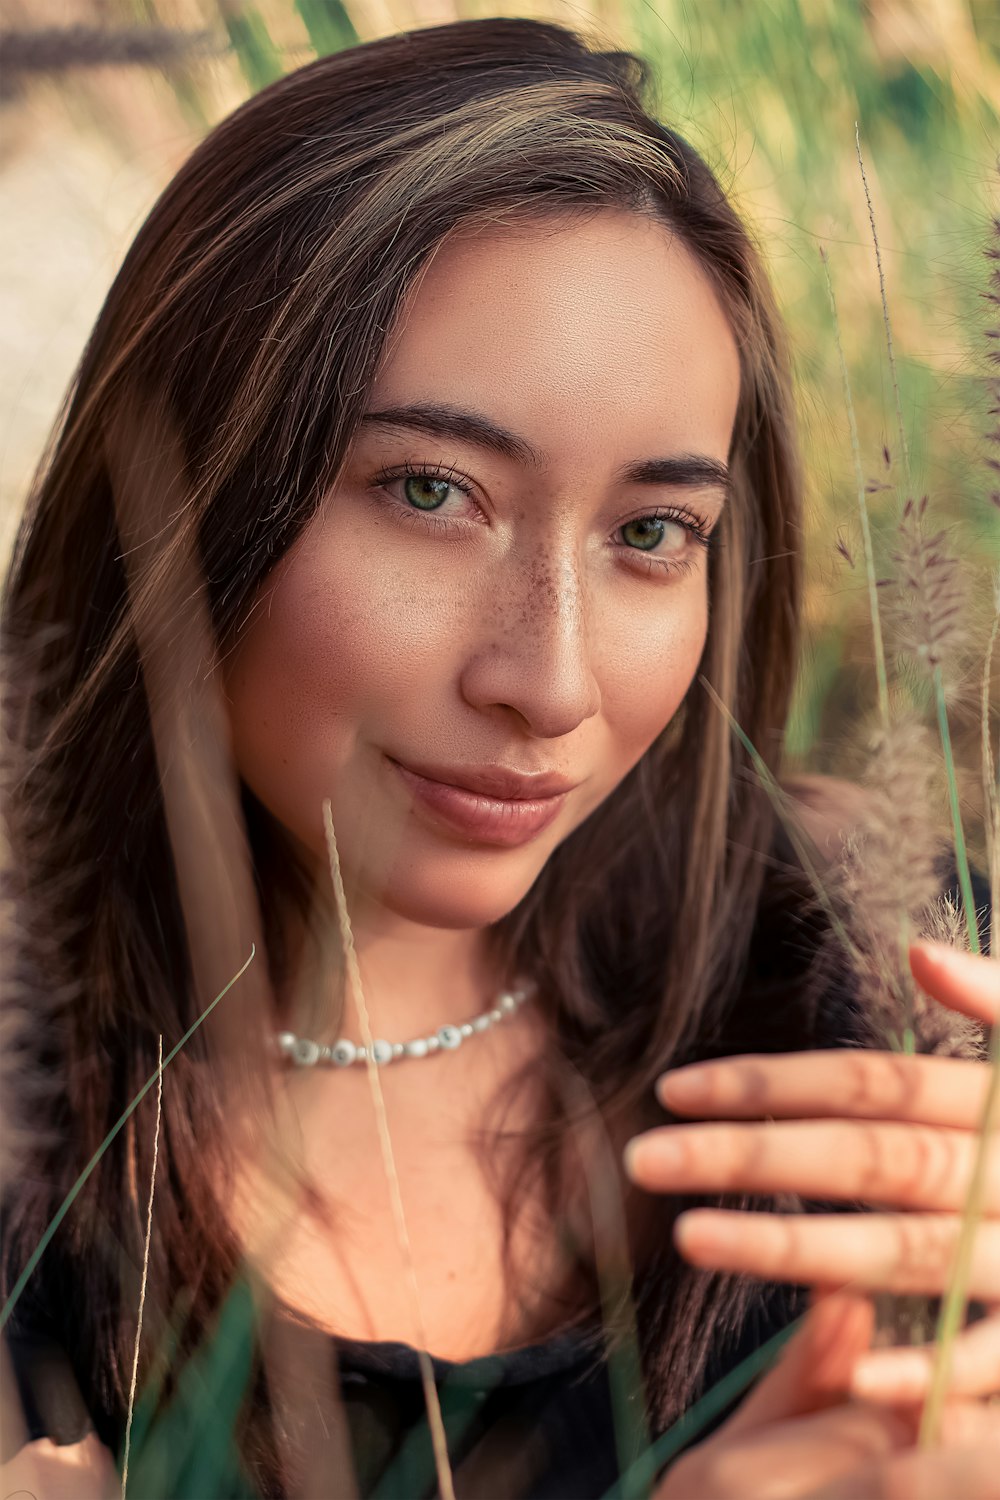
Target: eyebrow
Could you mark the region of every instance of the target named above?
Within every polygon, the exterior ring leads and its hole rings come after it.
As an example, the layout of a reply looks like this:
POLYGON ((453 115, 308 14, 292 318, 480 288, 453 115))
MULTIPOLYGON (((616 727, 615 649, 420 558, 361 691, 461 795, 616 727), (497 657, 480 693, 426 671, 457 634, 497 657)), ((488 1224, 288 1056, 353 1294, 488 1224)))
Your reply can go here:
MULTIPOLYGON (((545 457, 531 443, 478 412, 440 403, 409 403, 364 413, 360 422, 409 429, 439 436, 453 437, 529 468, 542 469, 545 457)), ((695 488, 717 488, 727 498, 732 492, 732 474, 725 463, 706 455, 686 453, 672 456, 631 461, 620 468, 615 475, 617 483, 695 488)))

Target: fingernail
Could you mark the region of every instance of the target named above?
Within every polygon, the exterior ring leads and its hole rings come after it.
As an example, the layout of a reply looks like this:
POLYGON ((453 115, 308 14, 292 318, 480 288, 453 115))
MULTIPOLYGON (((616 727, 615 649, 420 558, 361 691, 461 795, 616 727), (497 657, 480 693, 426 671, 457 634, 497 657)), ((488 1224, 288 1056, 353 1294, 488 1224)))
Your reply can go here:
POLYGON ((667 1072, 659 1079, 658 1090, 661 1102, 687 1105, 705 1102, 710 1095, 712 1082, 712 1069, 706 1065, 698 1064, 667 1072))
POLYGON ((670 1133, 671 1126, 633 1138, 624 1147, 623 1157, 626 1173, 634 1180, 648 1176, 653 1170, 658 1181, 665 1173, 678 1172, 686 1164, 687 1154, 685 1146, 670 1133))
POLYGON ((975 963, 976 956, 967 950, 958 948, 947 943, 929 939, 919 939, 910 944, 912 949, 923 950, 925 954, 935 962, 958 967, 967 966, 970 959, 975 963))
POLYGON ((643 1143, 641 1137, 635 1137, 627 1142, 623 1152, 623 1162, 625 1171, 628 1177, 634 1181, 641 1172, 641 1160, 643 1153, 643 1143))
POLYGON ((927 1384, 927 1372, 926 1361, 919 1355, 906 1351, 899 1351, 870 1360, 860 1359, 854 1367, 851 1378, 851 1384, 858 1394, 874 1396, 889 1394, 909 1393, 920 1394, 927 1384))

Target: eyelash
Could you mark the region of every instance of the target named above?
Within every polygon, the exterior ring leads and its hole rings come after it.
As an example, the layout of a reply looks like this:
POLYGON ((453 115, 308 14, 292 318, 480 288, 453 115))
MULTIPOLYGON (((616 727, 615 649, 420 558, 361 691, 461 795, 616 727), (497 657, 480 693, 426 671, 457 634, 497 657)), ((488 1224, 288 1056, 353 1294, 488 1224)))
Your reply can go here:
MULTIPOLYGON (((453 466, 447 467, 412 465, 408 462, 394 469, 382 471, 373 476, 373 484, 383 487, 401 478, 417 477, 448 482, 472 500, 473 496, 470 479, 453 466)), ((698 544, 708 552, 720 543, 714 532, 709 532, 700 518, 683 508, 658 507, 653 511, 629 518, 622 526, 638 520, 654 519, 672 521, 683 526, 698 544)), ((643 560, 647 574, 657 571, 678 575, 689 572, 695 565, 692 558, 669 560, 650 556, 641 549, 623 546, 622 550, 643 560)), ((454 532, 464 531, 464 524, 410 506, 383 490, 390 502, 399 507, 403 516, 412 516, 437 528, 454 532)))

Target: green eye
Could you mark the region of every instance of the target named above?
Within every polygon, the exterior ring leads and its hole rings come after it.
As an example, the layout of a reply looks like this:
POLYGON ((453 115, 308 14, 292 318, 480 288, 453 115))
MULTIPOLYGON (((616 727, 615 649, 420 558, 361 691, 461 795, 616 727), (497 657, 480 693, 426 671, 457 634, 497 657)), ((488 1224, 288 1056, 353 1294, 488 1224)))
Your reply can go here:
POLYGON ((411 475, 406 477, 404 484, 404 493, 408 502, 419 510, 435 510, 445 501, 450 485, 449 481, 426 475, 411 475))
POLYGON ((644 550, 651 550, 663 539, 665 522, 659 518, 650 516, 638 518, 627 523, 622 528, 622 533, 629 545, 644 550))

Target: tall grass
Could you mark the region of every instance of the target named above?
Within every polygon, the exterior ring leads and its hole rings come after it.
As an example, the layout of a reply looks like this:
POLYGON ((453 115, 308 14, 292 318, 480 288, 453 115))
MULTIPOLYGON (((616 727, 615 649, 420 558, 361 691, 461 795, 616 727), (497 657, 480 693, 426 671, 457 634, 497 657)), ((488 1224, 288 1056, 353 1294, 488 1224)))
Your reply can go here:
MULTIPOLYGON (((904 955, 914 924, 932 920, 926 889, 911 882, 927 856, 905 842, 907 886, 895 866, 880 932, 858 923, 858 880, 893 839, 892 788, 926 756, 926 740, 905 739, 912 724, 936 724, 968 947, 980 951, 967 848, 987 862, 995 933, 1000 902, 1000 810, 991 745, 989 685, 1000 600, 985 635, 953 596, 954 570, 944 551, 948 523, 964 522, 966 599, 1000 563, 995 504, 966 453, 976 443, 981 391, 970 357, 981 295, 974 260, 985 214, 988 142, 999 137, 1000 64, 994 48, 978 38, 972 9, 952 8, 965 27, 965 51, 950 55, 928 8, 924 37, 905 55, 861 8, 776 0, 767 8, 666 0, 656 8, 631 4, 593 14, 610 41, 644 52, 660 77, 662 107, 714 166, 765 239, 781 304, 792 331, 814 497, 805 545, 811 564, 805 660, 788 742, 793 757, 871 780, 873 813, 859 843, 845 845, 842 885, 824 876, 753 746, 748 746, 843 945, 884 1022, 887 1046, 913 1051, 919 1016, 904 955), (889 486, 864 480, 864 453, 890 454, 885 438, 886 368, 902 475, 899 514, 887 519, 868 499, 889 486), (846 589, 832 567, 853 486, 864 561, 864 586, 846 589), (972 707, 960 691, 968 665, 961 659, 950 684, 946 672, 960 623, 983 652, 982 691, 972 707), (869 226, 877 262, 877 289, 862 258, 869 226), (924 489, 934 492, 939 531, 928 535, 924 489), (870 356, 880 324, 888 363, 870 356), (863 192, 848 149, 852 123, 863 192), (926 674, 907 671, 906 642, 926 674), (848 442, 834 429, 846 409, 848 442), (881 608, 894 591, 898 608, 881 608)), ((262 0, 256 7, 220 0, 207 16, 230 50, 221 63, 185 59, 183 77, 165 63, 167 80, 188 119, 193 96, 204 120, 306 59, 388 31, 426 23, 413 4, 388 12, 355 0, 262 0)), ((202 1365, 188 1377, 186 1403, 152 1423, 155 1388, 139 1393, 133 1490, 153 1500, 184 1474, 194 1493, 211 1493, 229 1463, 229 1436, 244 1392, 256 1307, 241 1283, 204 1341, 202 1365), (208 1406, 213 1420, 185 1434, 179 1412, 208 1406)), ((937 1354, 919 1442, 929 1445, 937 1436, 953 1341, 966 1309, 965 1287, 983 1186, 988 1141, 1000 1090, 1000 1026, 990 1041, 991 1086, 954 1271, 936 1329, 937 1354)), ((653 1443, 605 1500, 648 1491, 650 1476, 776 1359, 797 1323, 782 1330, 653 1443)), ((422 1361, 431 1448, 409 1459, 433 1465, 443 1497, 452 1495, 447 1446, 466 1418, 459 1408, 447 1419, 427 1359, 422 1361)), ((48 1243, 104 1150, 191 1034, 192 1026, 127 1108, 62 1205, 0 1314, 2 1328, 48 1243)), ((416 1341, 427 1354, 397 1180, 396 1228, 410 1277, 416 1341)), ((490 8, 587 26, 586 11, 513 4, 490 8)), ((389 1183, 396 1174, 375 1066, 369 1072, 389 1183)), ((1000 415, 1000 381, 992 382, 989 412, 1000 415)), ((354 982, 363 1031, 367 1024, 359 974, 354 982)), ((955 1028, 957 1049, 974 1045, 969 1030, 955 1028)), ((990 300, 1000 307, 1000 271, 994 268, 990 300)), ((350 954, 349 920, 339 888, 345 946, 350 954)), ((336 842, 329 827, 332 879, 337 890, 336 842)), ((990 256, 1000 265, 1000 219, 990 256)), ((984 462, 1000 471, 1000 448, 984 462)), ((480 12, 458 4, 454 16, 480 12)))

